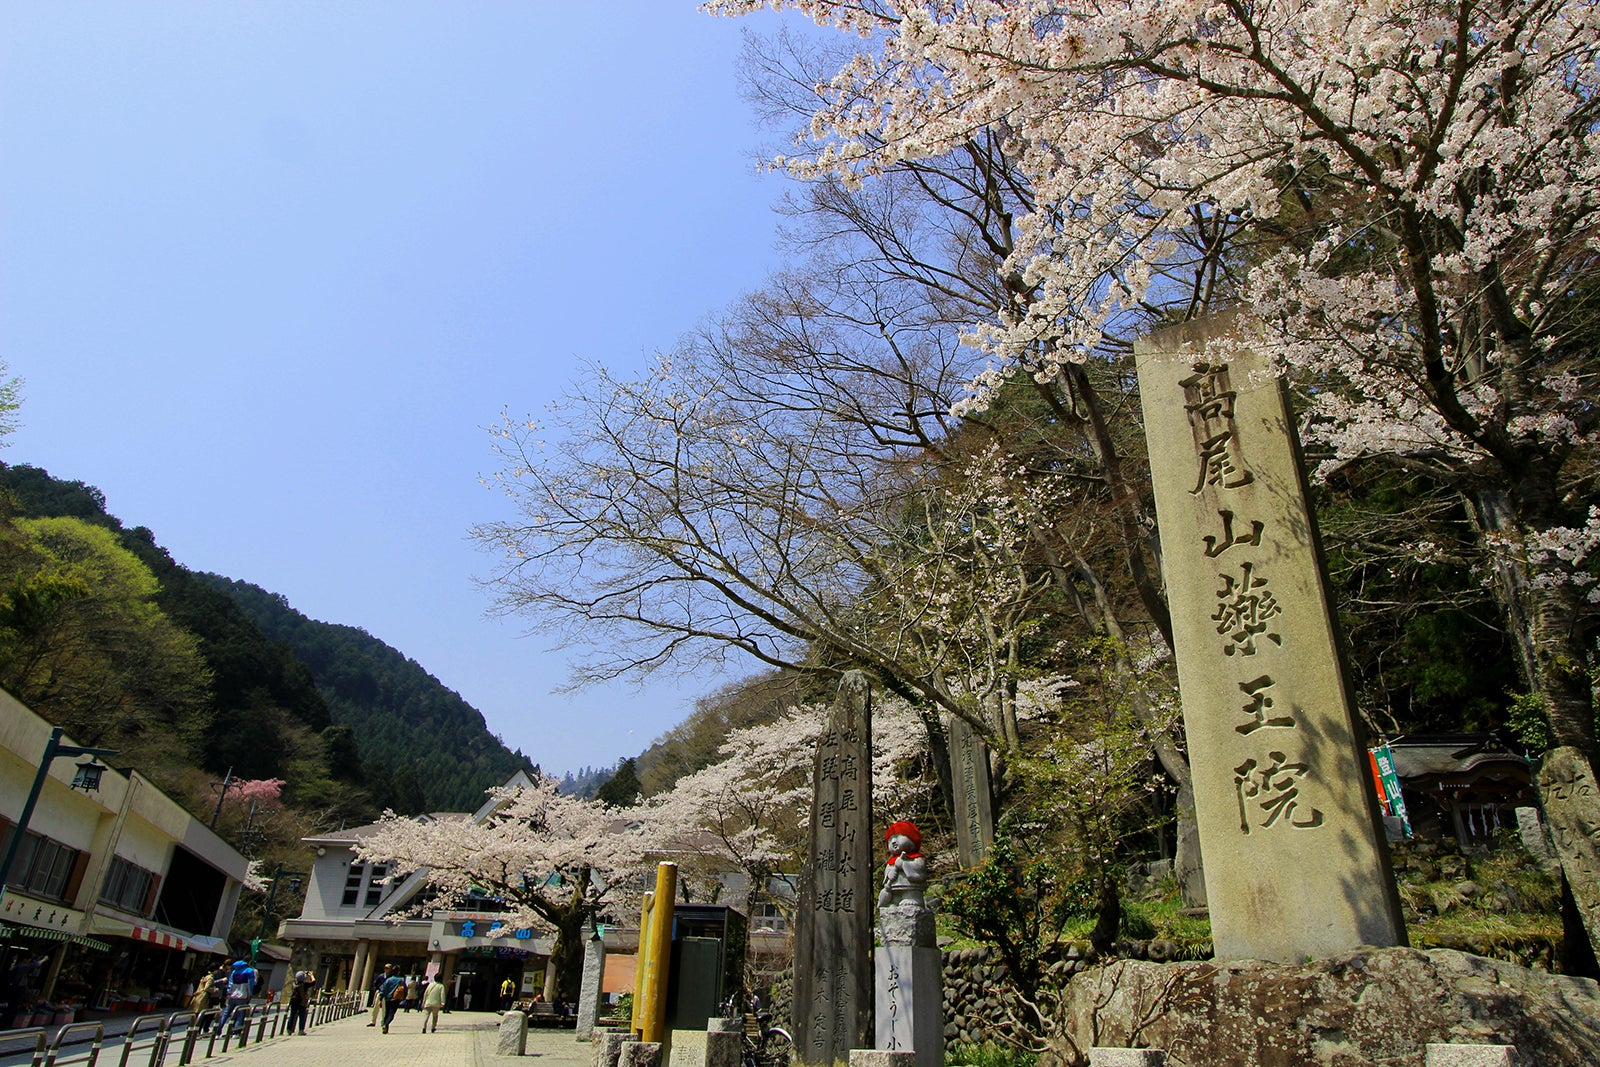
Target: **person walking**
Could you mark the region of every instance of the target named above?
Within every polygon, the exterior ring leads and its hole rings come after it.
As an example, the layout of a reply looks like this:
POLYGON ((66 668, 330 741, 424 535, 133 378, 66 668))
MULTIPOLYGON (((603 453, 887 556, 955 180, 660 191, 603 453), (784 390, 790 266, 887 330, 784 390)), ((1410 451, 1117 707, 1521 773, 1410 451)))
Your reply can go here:
POLYGON ((293 977, 293 983, 288 1002, 289 1007, 287 1029, 287 1033, 292 1034, 297 1033, 303 1037, 306 1033, 306 1026, 311 992, 316 983, 315 977, 308 971, 296 971, 293 977))
POLYGON ((424 1014, 423 1033, 429 1032, 430 1020, 432 1025, 432 1032, 437 1032, 440 1014, 445 1004, 446 996, 446 989, 444 983, 439 981, 431 981, 424 990, 422 1009, 424 1014))
POLYGON ((508 975, 500 985, 501 1003, 501 1011, 509 1011, 513 1003, 516 990, 516 984, 508 975))
POLYGON ((421 1010, 421 1000, 420 979, 418 975, 413 974, 406 978, 406 989, 403 1003, 406 1011, 421 1010))
POLYGON ((376 978, 371 989, 370 1018, 367 1027, 373 1027, 377 1025, 383 1010, 383 998, 381 994, 382 987, 392 973, 392 965, 384 964, 381 972, 376 978))
POLYGON ((383 1005, 383 1015, 381 1032, 387 1034, 394 1017, 405 995, 405 980, 401 975, 391 973, 379 988, 379 997, 383 1005))
POLYGON ((222 1011, 219 1017, 215 1033, 220 1036, 224 1031, 230 1018, 234 1019, 236 1026, 239 1019, 244 1019, 253 995, 256 972, 245 960, 241 959, 235 962, 229 974, 226 994, 222 1011))

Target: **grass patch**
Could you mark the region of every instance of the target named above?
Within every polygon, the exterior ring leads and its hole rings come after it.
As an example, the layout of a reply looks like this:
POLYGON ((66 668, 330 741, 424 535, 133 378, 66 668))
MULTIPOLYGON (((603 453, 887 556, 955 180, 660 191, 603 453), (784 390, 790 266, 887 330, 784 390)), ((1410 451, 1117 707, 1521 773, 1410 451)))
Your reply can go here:
POLYGON ((954 1043, 946 1049, 946 1064, 967 1067, 1036 1067, 1038 1057, 1036 1053, 989 1041, 980 1043, 954 1043))

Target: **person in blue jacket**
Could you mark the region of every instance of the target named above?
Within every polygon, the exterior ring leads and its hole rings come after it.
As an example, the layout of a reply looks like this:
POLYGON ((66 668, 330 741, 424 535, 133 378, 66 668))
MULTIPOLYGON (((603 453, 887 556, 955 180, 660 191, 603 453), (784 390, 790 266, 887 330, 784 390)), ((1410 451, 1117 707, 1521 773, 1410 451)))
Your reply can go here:
POLYGON ((390 1025, 404 997, 405 979, 397 973, 392 973, 379 988, 379 995, 382 999, 383 1005, 382 1033, 388 1033, 390 1025), (397 998, 396 990, 400 991, 397 998))
POLYGON ((219 1035, 223 1033, 230 1018, 235 1016, 236 1012, 248 1006, 253 996, 257 972, 244 960, 240 959, 235 961, 229 974, 221 1012, 215 1032, 219 1035))

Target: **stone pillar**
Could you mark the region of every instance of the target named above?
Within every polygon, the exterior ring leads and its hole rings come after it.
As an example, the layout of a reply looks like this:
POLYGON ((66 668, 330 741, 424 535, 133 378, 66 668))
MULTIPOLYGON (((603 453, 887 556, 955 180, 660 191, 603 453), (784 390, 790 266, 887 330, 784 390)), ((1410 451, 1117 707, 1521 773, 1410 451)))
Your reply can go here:
POLYGON ((705 1067, 740 1067, 743 1053, 743 1032, 720 1030, 709 1030, 706 1034, 706 1044, 705 1067))
POLYGON ((595 1031, 592 1037, 594 1052, 594 1067, 617 1067, 623 1044, 638 1041, 638 1035, 632 1032, 607 1029, 595 1031))
POLYGON ((369 941, 363 940, 357 942, 353 961, 345 991, 352 992, 363 989, 361 984, 371 946, 369 941))
POLYGON ((877 872, 871 798, 871 729, 870 686, 864 672, 846 672, 816 748, 813 767, 814 799, 810 816, 808 856, 803 868, 796 918, 793 1012, 795 1055, 804 1063, 828 1067, 847 1058, 850 1050, 869 1046, 872 1036, 872 914, 877 872))
POLYGON ((658 1042, 633 1041, 621 1044, 617 1067, 662 1067, 663 1059, 663 1046, 658 1042))
POLYGON ((1166 1054, 1163 1050, 1092 1047, 1089 1051, 1089 1067, 1166 1067, 1166 1054))
POLYGON ((887 1052, 914 1052, 914 1067, 944 1067, 944 1032, 942 982, 942 956, 935 942, 934 912, 919 903, 907 902, 880 908, 881 943, 875 952, 876 990, 876 1049, 887 1052))
POLYGON ((963 867, 977 866, 982 863, 993 841, 994 831, 988 749, 981 736, 964 720, 956 715, 946 717, 952 770, 958 858, 963 867))
POLYGON ((512 1010, 504 1013, 499 1028, 497 1055, 506 1056, 523 1056, 526 1050, 528 1019, 522 1011, 512 1010))
POLYGON ((1236 312, 1163 330, 1134 345, 1174 642, 1216 958, 1296 963, 1369 946, 1404 945, 1405 933, 1366 751, 1357 738, 1351 691, 1326 586, 1325 567, 1282 384, 1260 351, 1259 328, 1236 312))
POLYGON ((581 981, 576 1020, 576 1036, 578 1040, 589 1040, 597 1023, 602 990, 605 956, 604 936, 591 924, 590 935, 585 942, 581 981))
POLYGON ((1449 1044, 1430 1043, 1425 1046, 1424 1067, 1512 1067, 1514 1046, 1449 1044))
POLYGON ((379 946, 373 942, 368 942, 368 950, 361 975, 359 989, 363 993, 370 990, 374 979, 379 951, 379 946))

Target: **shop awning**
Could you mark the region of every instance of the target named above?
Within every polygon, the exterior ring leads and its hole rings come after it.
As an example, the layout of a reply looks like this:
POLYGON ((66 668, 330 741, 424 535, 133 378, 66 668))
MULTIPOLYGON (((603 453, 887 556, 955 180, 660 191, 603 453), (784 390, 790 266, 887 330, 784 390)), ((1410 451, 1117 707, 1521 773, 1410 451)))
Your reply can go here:
POLYGON ((44 940, 61 941, 72 941, 75 935, 66 931, 51 927, 39 927, 20 922, 14 929, 14 936, 44 940))
POLYGON ((207 937, 196 935, 192 935, 187 938, 190 948, 196 950, 225 956, 230 954, 229 946, 224 939, 215 937, 207 937))
POLYGON ((105 942, 91 937, 80 935, 71 938, 72 943, 80 945, 94 950, 103 952, 111 950, 112 946, 105 942))
POLYGON ((189 947, 189 938, 166 928, 153 924, 132 923, 107 917, 96 916, 91 919, 91 933, 127 938, 181 952, 189 947))

